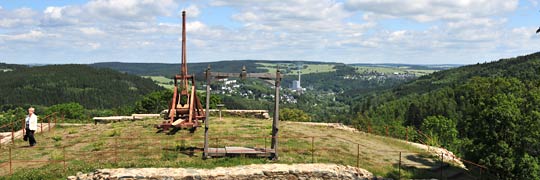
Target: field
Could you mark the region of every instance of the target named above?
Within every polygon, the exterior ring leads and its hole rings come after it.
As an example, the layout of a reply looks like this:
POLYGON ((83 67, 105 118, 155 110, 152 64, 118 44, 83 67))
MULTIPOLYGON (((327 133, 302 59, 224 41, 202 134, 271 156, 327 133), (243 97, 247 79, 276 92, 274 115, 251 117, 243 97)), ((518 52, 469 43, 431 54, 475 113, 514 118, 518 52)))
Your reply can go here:
POLYGON ((423 70, 411 69, 411 68, 407 66, 393 67, 387 66, 389 67, 377 66, 355 66, 356 69, 358 73, 372 72, 377 72, 387 74, 399 73, 400 74, 408 73, 412 73, 418 76, 420 76, 430 74, 436 71, 437 70, 423 70))
MULTIPOLYGON (((24 179, 40 178, 51 179, 64 178, 68 175, 73 175, 80 171, 85 172, 90 172, 97 168, 134 167, 185 167, 208 168, 267 163, 334 163, 354 166, 358 165, 377 175, 387 177, 397 177, 397 171, 396 166, 400 158, 399 152, 403 153, 402 165, 408 167, 401 170, 402 177, 428 177, 435 176, 430 170, 438 165, 431 155, 404 142, 389 138, 346 131, 326 127, 310 126, 295 123, 281 122, 279 145, 279 160, 274 162, 264 158, 260 159, 239 157, 235 158, 219 158, 202 160, 200 151, 203 146, 203 130, 201 129, 192 134, 182 130, 175 135, 166 135, 158 132, 152 127, 161 120, 149 120, 100 125, 86 124, 79 126, 58 125, 53 131, 37 135, 38 146, 31 148, 26 147, 26 142, 18 139, 12 149, 12 157, 17 160, 13 163, 14 175, 3 178, 24 179)), ((270 139, 271 121, 245 118, 234 118, 228 117, 221 120, 213 120, 210 126, 210 147, 240 146, 265 148, 270 146, 270 139)), ((0 155, 0 176, 9 174, 7 147, 3 146, 0 155)))
POLYGON ((145 78, 149 78, 151 79, 157 84, 167 89, 173 89, 174 87, 173 80, 171 78, 167 78, 162 76, 141 76, 145 78))
MULTIPOLYGON (((319 73, 327 72, 331 72, 335 71, 334 66, 336 65, 330 64, 303 64, 304 68, 302 70, 302 74, 319 73)), ((261 69, 265 69, 269 71, 267 72, 275 72, 275 70, 276 64, 270 63, 258 63, 256 64, 263 66, 257 68, 261 69)), ((296 65, 291 63, 287 64, 285 64, 281 63, 280 66, 285 66, 293 68, 296 68, 296 65)), ((288 73, 289 75, 293 74, 297 74, 297 71, 293 70, 288 73)))

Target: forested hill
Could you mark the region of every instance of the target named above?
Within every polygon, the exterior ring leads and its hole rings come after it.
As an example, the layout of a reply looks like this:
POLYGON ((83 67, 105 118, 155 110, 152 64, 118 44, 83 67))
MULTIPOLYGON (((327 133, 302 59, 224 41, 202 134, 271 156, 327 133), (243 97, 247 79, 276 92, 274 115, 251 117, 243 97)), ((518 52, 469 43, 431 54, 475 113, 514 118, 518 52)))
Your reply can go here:
POLYGON ((413 136, 416 140, 442 146, 455 152, 464 158, 488 167, 490 174, 494 174, 499 179, 540 179, 540 52, 529 55, 506 59, 488 63, 472 65, 438 72, 424 76, 386 92, 360 99, 353 110, 356 115, 354 122, 358 123, 358 127, 380 127, 391 126, 398 132, 404 133, 406 127, 417 129, 431 137, 426 139, 423 135, 413 136))
MULTIPOLYGON (((253 60, 230 60, 226 61, 211 62, 195 63, 188 63, 188 68, 189 74, 202 74, 210 64, 213 71, 222 72, 241 72, 242 66, 246 66, 247 71, 253 73, 261 72, 265 72, 268 70, 260 68, 264 66, 259 63, 296 63, 298 62, 304 64, 339 64, 337 63, 316 62, 306 61, 275 61, 253 60)), ((176 74, 180 73, 181 64, 151 63, 133 63, 111 62, 105 62, 103 63, 99 63, 91 64, 91 66, 96 67, 105 68, 109 68, 123 72, 144 76, 161 76, 170 77, 176 74)))
POLYGON ((95 68, 85 65, 50 65, 46 66, 27 67, 17 66, 11 71, 0 71, 0 105, 41 105, 48 106, 61 103, 74 102, 79 103, 87 108, 114 108, 134 103, 141 96, 162 88, 156 85, 152 80, 107 69, 101 69, 95 68))
POLYGON ((29 66, 23 65, 12 64, 0 63, 0 72, 4 72, 11 71, 19 69, 27 68, 29 66))
POLYGON ((457 68, 436 72, 429 75, 423 76, 414 81, 402 85, 394 90, 397 95, 405 95, 413 93, 423 93, 435 90, 444 87, 452 87, 463 83, 475 76, 482 77, 513 77, 522 80, 536 80, 540 79, 540 52, 538 52, 533 54, 506 59, 501 59, 501 60, 488 63, 479 64, 464 66, 457 68))

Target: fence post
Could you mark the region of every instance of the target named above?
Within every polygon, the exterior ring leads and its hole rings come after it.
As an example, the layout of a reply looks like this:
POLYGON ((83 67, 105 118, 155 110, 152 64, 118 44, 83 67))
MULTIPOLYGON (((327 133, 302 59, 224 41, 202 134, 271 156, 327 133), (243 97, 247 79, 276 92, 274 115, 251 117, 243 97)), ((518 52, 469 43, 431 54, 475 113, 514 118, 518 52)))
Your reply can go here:
POLYGON ((62 151, 63 155, 63 169, 65 175, 66 172, 66 157, 65 146, 63 146, 62 149, 63 153, 62 151))
POLYGON ((360 157, 359 159, 360 149, 360 144, 357 144, 357 161, 356 165, 358 169, 359 167, 359 161, 360 157))
POLYGON ((9 161, 10 175, 13 173, 12 168, 12 147, 9 147, 9 161))
POLYGON ((40 124, 40 132, 43 133, 43 121, 41 121, 40 124))
POLYGON ((389 137, 389 135, 388 126, 384 126, 386 127, 386 136, 389 137))
POLYGON ((51 128, 51 119, 49 116, 48 121, 48 132, 50 132, 51 128))
POLYGON ((14 124, 15 123, 11 123, 11 136, 13 146, 14 144, 14 126, 13 128, 14 124))
POLYGON ((483 168, 479 168, 480 170, 480 180, 483 180, 483 168))
POLYGON ((441 153, 441 157, 440 170, 441 168, 440 173, 440 179, 443 179, 443 153, 441 153))
POLYGON ((114 147, 114 161, 116 165, 117 163, 117 146, 118 146, 117 142, 117 138, 114 138, 114 144, 115 142, 114 147))
POLYGON ((24 136, 25 133, 26 135, 26 119, 23 119, 22 122, 22 126, 21 124, 22 127, 21 128, 24 136))
POLYGON ((409 137, 408 133, 409 129, 410 128, 406 127, 406 141, 409 141, 409 137))
POLYGON ((402 152, 399 152, 399 156, 398 171, 398 180, 402 179, 401 178, 401 162, 402 152))
POLYGON ((311 156, 312 160, 312 163, 314 163, 314 138, 312 135, 311 140, 312 140, 311 143, 311 154, 312 158, 311 156))

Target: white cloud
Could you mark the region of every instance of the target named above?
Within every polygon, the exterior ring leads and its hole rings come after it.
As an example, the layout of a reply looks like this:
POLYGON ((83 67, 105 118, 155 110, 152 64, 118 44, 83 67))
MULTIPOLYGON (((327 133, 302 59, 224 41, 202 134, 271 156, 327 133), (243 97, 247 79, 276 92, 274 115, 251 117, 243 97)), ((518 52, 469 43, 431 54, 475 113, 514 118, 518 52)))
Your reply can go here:
POLYGON ((367 17, 374 18, 383 17, 403 17, 415 20, 421 22, 425 22, 439 20, 461 20, 471 18, 487 17, 494 15, 498 15, 514 11, 518 5, 519 0, 456 0, 452 1, 444 0, 382 0, 348 0, 345 6, 348 10, 355 11, 361 11, 368 12, 367 17))
POLYGON ((243 23, 247 26, 259 29, 263 28, 268 30, 279 31, 312 32, 325 32, 334 31, 344 27, 343 19, 350 17, 352 13, 345 10, 342 3, 330 0, 310 1, 287 0, 279 1, 251 1, 235 0, 231 1, 214 1, 213 4, 233 6, 238 8, 241 12, 232 16, 234 19, 243 23))
POLYGON ((35 17, 37 13, 31 9, 27 8, 21 8, 10 11, 11 10, 6 10, 2 8, 0 8, 0 27, 5 28, 13 28, 25 26, 30 26, 36 23, 35 19, 33 18, 35 17))
MULTIPOLYGON (((199 16, 201 12, 197 5, 193 5, 193 4, 184 9, 186 11, 188 18, 194 18, 199 16)), ((180 15, 181 17, 181 13, 180 11, 180 15)))
POLYGON ((46 36, 47 35, 42 32, 37 30, 31 30, 30 32, 26 33, 17 34, 11 35, 0 35, 0 37, 3 37, 3 39, 8 40, 12 40, 19 41, 17 40, 26 41, 33 41, 37 40, 46 36))
POLYGON ((185 6, 187 11, 188 51, 190 62, 229 59, 296 59, 353 62, 390 62, 447 63, 455 58, 457 63, 471 62, 489 56, 497 57, 514 53, 522 54, 540 49, 539 37, 534 34, 535 27, 508 27, 509 13, 516 10, 516 0, 503 1, 499 0, 457 0, 453 1, 439 0, 349 0, 345 2, 333 0, 226 0, 212 0, 208 3, 197 1, 182 2, 174 0, 125 0, 93 0, 81 5, 49 6, 39 13, 27 8, 16 10, 0 9, 0 40, 1 54, 8 52, 21 52, 20 49, 33 50, 50 59, 82 59, 97 58, 92 61, 125 60, 168 62, 177 62, 179 57, 181 25, 179 20, 174 20, 185 6), (218 23, 199 18, 203 13, 205 17, 227 15, 216 19, 227 19, 218 23), (401 25, 385 27, 387 17, 401 25), (226 8, 228 14, 213 10, 226 8))
POLYGON ((100 17, 106 19, 118 19, 132 21, 143 21, 152 19, 158 16, 170 16, 176 7, 178 5, 172 0, 146 0, 142 1, 136 0, 94 0, 84 5, 83 9, 84 9, 93 16, 100 17))
POLYGON ((43 12, 43 14, 40 20, 40 26, 48 27, 52 27, 63 26, 79 24, 82 17, 80 17, 82 13, 82 10, 77 7, 71 6, 65 6, 61 7, 49 6, 43 12))
POLYGON ((96 43, 90 42, 86 44, 93 50, 97 49, 102 46, 101 45, 100 43, 96 43))
POLYGON ((64 7, 47 7, 44 11, 45 16, 50 18, 53 19, 58 19, 62 18, 62 9, 66 8, 64 7))
POLYGON ((102 35, 106 33, 101 30, 97 28, 93 27, 83 27, 78 29, 84 34, 87 35, 102 35))

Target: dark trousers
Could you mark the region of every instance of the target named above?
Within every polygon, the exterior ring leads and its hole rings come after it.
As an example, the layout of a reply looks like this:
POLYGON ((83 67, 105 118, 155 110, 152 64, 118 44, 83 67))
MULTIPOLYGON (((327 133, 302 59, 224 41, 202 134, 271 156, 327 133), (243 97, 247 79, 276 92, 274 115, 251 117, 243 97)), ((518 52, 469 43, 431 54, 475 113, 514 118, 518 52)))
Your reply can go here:
POLYGON ((27 135, 30 146, 34 146, 36 143, 36 141, 34 137, 34 132, 36 131, 32 130, 29 130, 31 129, 26 128, 26 135, 27 135))

